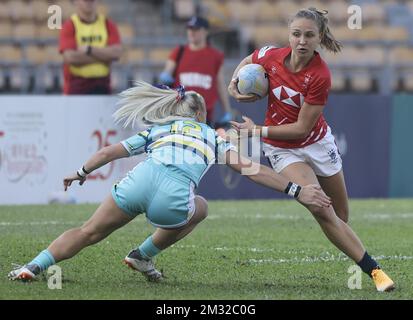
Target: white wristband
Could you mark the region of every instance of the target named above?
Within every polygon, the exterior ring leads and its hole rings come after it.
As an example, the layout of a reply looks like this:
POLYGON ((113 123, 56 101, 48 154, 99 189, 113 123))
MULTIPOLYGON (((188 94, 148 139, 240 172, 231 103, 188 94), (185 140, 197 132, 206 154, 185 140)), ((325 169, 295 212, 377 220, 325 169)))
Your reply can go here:
POLYGON ((298 185, 294 183, 291 186, 291 187, 288 192, 288 195, 294 197, 297 190, 298 185))
POLYGON ((289 194, 287 195, 291 196, 295 198, 299 198, 298 197, 302 188, 301 186, 296 184, 292 182, 289 182, 285 190, 284 189, 284 193, 289 194))
POLYGON ((264 126, 262 127, 261 128, 261 133, 262 137, 267 138, 268 136, 268 128, 269 130, 268 126, 264 126))
POLYGON ((78 176, 83 177, 83 178, 87 176, 87 174, 83 169, 83 167, 81 167, 77 172, 78 176))

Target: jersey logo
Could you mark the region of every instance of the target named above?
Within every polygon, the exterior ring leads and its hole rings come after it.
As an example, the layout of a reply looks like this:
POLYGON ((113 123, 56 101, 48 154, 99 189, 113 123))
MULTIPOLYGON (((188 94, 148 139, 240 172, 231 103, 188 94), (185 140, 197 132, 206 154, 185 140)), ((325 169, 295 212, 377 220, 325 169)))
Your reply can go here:
POLYGON ((272 90, 276 98, 280 101, 287 104, 297 108, 300 108, 303 104, 304 100, 304 96, 301 93, 294 90, 285 86, 280 86, 272 90))
POLYGON ((271 49, 276 48, 275 46, 266 46, 262 48, 261 48, 258 54, 258 59, 259 59, 265 56, 266 52, 271 49))
POLYGON ((211 89, 213 80, 211 76, 207 74, 205 74, 194 72, 183 72, 179 74, 180 80, 180 84, 186 87, 198 87, 207 90, 211 89))

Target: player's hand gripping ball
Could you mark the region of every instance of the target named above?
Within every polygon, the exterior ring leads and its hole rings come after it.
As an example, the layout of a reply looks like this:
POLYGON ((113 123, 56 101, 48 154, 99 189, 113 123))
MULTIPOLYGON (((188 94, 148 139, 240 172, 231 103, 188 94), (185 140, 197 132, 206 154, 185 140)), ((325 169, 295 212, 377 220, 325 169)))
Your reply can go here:
POLYGON ((247 64, 240 69, 238 73, 238 82, 237 86, 240 93, 245 95, 250 94, 256 94, 261 98, 265 97, 268 93, 268 86, 269 88, 268 78, 264 68, 258 64, 247 64))

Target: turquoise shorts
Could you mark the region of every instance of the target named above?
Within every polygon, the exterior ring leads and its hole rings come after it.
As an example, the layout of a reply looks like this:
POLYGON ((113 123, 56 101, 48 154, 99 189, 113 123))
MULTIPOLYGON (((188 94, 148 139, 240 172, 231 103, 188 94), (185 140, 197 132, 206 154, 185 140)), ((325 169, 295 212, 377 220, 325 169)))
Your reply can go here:
POLYGON ((195 211, 195 204, 194 183, 188 178, 173 172, 166 166, 149 159, 140 163, 132 170, 118 183, 113 186, 112 191, 112 196, 118 207, 133 218, 145 212, 146 216, 150 223, 156 227, 167 228, 176 228, 185 225, 191 218, 195 211))

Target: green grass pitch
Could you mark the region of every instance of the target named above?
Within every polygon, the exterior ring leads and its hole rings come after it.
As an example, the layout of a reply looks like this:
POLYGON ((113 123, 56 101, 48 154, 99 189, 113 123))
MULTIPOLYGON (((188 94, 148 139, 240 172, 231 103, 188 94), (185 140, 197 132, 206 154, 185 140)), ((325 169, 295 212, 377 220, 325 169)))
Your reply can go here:
POLYGON ((413 299, 413 199, 371 200, 351 200, 350 224, 362 240, 371 255, 377 258, 383 268, 395 281, 397 289, 389 293, 378 293, 369 277, 363 274, 360 289, 348 289, 348 281, 352 274, 348 273, 348 268, 354 264, 329 243, 316 222, 304 208, 292 200, 274 201, 209 201, 209 217, 190 235, 156 257, 156 266, 163 271, 167 279, 161 283, 147 283, 142 275, 127 268, 121 261, 128 252, 146 238, 153 230, 142 215, 98 244, 85 249, 72 259, 59 263, 63 276, 62 290, 52 290, 48 288, 46 278, 30 283, 13 282, 6 279, 12 263, 25 263, 29 261, 65 230, 82 224, 93 212, 98 205, 0 206, 0 299, 184 299, 217 299, 260 299, 413 299))

